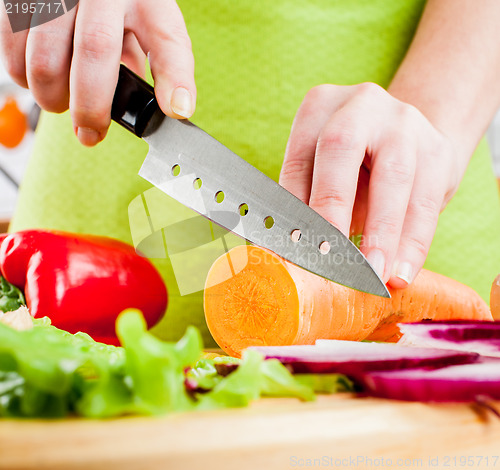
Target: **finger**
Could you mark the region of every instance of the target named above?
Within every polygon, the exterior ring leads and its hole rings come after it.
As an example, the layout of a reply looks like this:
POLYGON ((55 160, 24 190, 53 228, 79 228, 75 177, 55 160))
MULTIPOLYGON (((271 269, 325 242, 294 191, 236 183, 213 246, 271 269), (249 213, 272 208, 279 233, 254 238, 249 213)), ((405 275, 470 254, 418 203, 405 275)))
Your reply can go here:
POLYGON ((88 146, 95 145, 104 138, 110 123, 111 106, 118 78, 120 60, 122 51, 124 24, 124 2, 103 2, 99 0, 87 0, 79 3, 75 26, 74 47, 70 75, 70 108, 73 121, 80 142, 88 146))
POLYGON ((130 16, 131 28, 135 33, 144 52, 148 53, 150 65, 155 83, 155 93, 159 104, 164 113, 171 117, 178 118, 190 118, 194 111, 196 98, 196 89, 194 81, 194 58, 192 52, 190 39, 188 35, 182 14, 174 0, 151 0, 139 2, 135 14, 130 16))
POLYGON ((41 24, 29 31, 26 46, 26 74, 29 87, 35 99, 42 109, 53 112, 63 112, 69 108, 69 73, 71 62, 73 35, 76 10, 73 10, 47 23, 41 24))
POLYGON ((295 117, 287 144, 283 165, 280 173, 279 184, 307 204, 310 196, 313 171, 315 150, 319 135, 330 115, 338 109, 348 97, 347 87, 339 87, 332 85, 323 85, 312 88, 306 95, 295 117))
POLYGON ((363 243, 362 250, 372 266, 385 283, 391 275, 392 264, 396 254, 412 188, 416 168, 415 146, 412 141, 394 133, 388 133, 382 143, 373 150, 371 174, 369 184, 368 205, 363 236, 363 243))
POLYGON ((13 33, 9 20, 7 12, 5 8, 0 8, 0 50, 2 57, 2 61, 7 72, 15 83, 25 88, 28 87, 26 76, 26 44, 28 33, 28 29, 13 33))
POLYGON ((131 70, 144 79, 146 72, 146 56, 139 44, 138 40, 134 33, 129 31, 125 33, 123 43, 122 60, 131 70))
POLYGON ((367 112, 357 98, 353 97, 336 113, 332 117, 322 130, 318 139, 316 148, 311 193, 309 205, 326 219, 337 227, 344 235, 348 236, 355 197, 360 167, 364 159, 369 140, 371 123, 367 118, 367 112))
POLYGON ((399 288, 405 287, 413 281, 423 265, 428 254, 437 225, 439 216, 443 201, 443 195, 439 188, 440 177, 434 178, 417 173, 406 216, 402 231, 398 252, 394 263, 389 283, 392 287, 399 288))

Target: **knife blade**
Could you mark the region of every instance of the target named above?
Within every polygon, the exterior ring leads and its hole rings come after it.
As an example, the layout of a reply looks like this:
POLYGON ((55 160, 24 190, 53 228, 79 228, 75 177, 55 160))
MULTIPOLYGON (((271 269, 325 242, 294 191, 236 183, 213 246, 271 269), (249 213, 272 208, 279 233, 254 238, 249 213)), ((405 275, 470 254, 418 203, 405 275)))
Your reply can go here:
POLYGON ((112 119, 148 143, 149 151, 138 174, 168 195, 219 225, 235 233, 253 244, 269 249, 283 258, 305 269, 337 283, 361 291, 384 297, 391 297, 385 285, 356 246, 334 226, 303 202, 194 124, 187 120, 177 120, 164 115, 156 101, 153 88, 121 64, 118 83, 112 105, 112 119))

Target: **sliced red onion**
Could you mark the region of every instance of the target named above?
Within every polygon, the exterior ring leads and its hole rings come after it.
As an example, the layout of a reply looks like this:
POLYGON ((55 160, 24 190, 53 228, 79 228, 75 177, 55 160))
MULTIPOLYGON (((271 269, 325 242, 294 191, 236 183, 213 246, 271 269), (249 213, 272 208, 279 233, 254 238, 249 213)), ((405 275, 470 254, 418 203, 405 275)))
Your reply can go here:
POLYGON ((204 393, 208 391, 200 387, 197 380, 193 378, 187 376, 184 380, 184 385, 186 390, 189 394, 200 393, 204 393))
POLYGON ((215 363, 215 368, 218 374, 224 377, 225 377, 237 369, 239 364, 237 363, 215 363))
POLYGON ((403 324, 399 324, 400 331, 403 335, 398 344, 447 349, 453 349, 463 351, 476 352, 487 356, 500 357, 500 321, 465 321, 438 321, 403 324))
POLYGON ((358 380, 366 394, 372 396, 399 400, 429 402, 466 402, 494 400, 500 400, 500 360, 492 360, 473 364, 451 366, 433 370, 417 369, 379 372, 371 372, 364 375, 358 380))
POLYGON ((248 348, 262 353, 266 359, 275 358, 279 360, 284 364, 294 373, 340 373, 354 378, 366 372, 373 371, 415 368, 419 367, 436 368, 452 365, 476 362, 480 356, 474 353, 425 348, 418 348, 385 343, 375 343, 335 340, 318 341, 317 346, 309 345, 253 347, 248 348))

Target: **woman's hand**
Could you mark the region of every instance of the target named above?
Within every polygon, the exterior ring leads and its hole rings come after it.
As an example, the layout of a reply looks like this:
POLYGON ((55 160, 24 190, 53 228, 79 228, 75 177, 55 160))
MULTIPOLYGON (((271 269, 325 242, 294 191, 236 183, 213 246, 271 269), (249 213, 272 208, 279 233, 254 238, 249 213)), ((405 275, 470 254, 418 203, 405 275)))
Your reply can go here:
POLYGON ((139 74, 144 75, 147 53, 155 82, 155 92, 160 106, 167 115, 178 118, 189 118, 194 111, 196 94, 194 79, 194 62, 190 41, 181 12, 174 0, 80 0, 78 6, 58 18, 34 28, 12 34, 6 11, 3 7, 0 19, 0 46, 6 68, 16 83, 31 90, 37 102, 43 109, 54 112, 61 112, 70 109, 76 135, 83 144, 90 146, 97 144, 105 137, 110 123, 110 112, 121 60, 139 74))
POLYGON ((436 228, 439 215, 456 190, 465 169, 464 158, 457 158, 456 151, 451 141, 434 127, 415 107, 397 100, 379 86, 371 83, 351 86, 322 85, 314 88, 307 94, 296 116, 288 143, 280 179, 281 184, 332 223, 345 234, 363 233, 361 249, 382 279, 395 287, 403 287, 412 282, 425 261, 436 228))

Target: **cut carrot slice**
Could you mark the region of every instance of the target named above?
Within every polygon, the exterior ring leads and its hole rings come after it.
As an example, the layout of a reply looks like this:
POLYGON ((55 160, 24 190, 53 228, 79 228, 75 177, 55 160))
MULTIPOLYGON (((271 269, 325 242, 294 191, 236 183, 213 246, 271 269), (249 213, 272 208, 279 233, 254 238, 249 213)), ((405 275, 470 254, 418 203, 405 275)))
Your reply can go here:
POLYGON ((316 339, 395 341, 400 337, 397 322, 414 322, 424 319, 467 319, 492 320, 488 306, 474 290, 453 280, 432 272, 423 270, 409 288, 391 291, 392 298, 388 299, 352 290, 322 278, 284 260, 273 253, 260 247, 243 245, 234 248, 215 261, 208 274, 204 296, 204 305, 206 320, 212 335, 219 346, 231 355, 239 356, 244 348, 251 346, 305 344, 314 344, 316 339))

